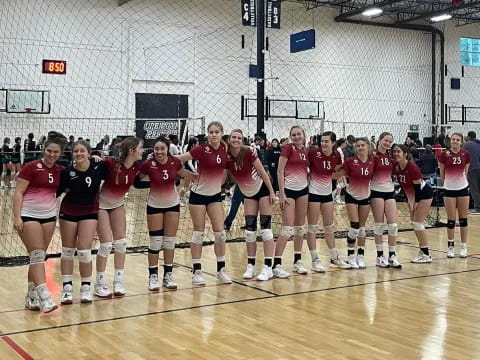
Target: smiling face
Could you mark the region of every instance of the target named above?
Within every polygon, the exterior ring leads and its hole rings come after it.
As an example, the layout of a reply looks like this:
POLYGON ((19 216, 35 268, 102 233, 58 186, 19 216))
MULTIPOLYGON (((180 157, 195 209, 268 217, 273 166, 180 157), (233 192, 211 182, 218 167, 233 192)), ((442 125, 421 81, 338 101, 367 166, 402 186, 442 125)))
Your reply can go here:
POLYGON ((61 148, 59 144, 53 143, 49 143, 44 149, 44 160, 49 166, 54 164, 60 158, 61 154, 61 148))
POLYGON ((143 146, 143 142, 140 142, 135 149, 131 150, 129 155, 133 157, 135 161, 138 161, 142 159, 142 157, 144 150, 143 146))
POLYGON ((407 154, 398 146, 394 146, 393 151, 393 157, 396 162, 402 161, 407 159, 407 154))
POLYGON ((222 137, 223 135, 223 131, 219 126, 215 125, 210 125, 208 129, 208 140, 210 144, 215 145, 219 145, 222 137))
POLYGON ((459 150, 463 143, 463 138, 456 134, 453 134, 450 140, 451 149, 455 151, 457 151, 459 150))
POLYGON ((163 162, 167 159, 168 155, 168 148, 167 144, 161 141, 157 141, 154 145, 154 154, 155 160, 159 162, 163 162))
POLYGON ((379 150, 385 151, 391 148, 393 141, 393 136, 389 135, 387 135, 380 139, 379 144, 379 150))
POLYGON ((73 159, 78 165, 82 165, 83 164, 89 160, 90 153, 86 146, 82 144, 76 144, 73 149, 73 159))
POLYGON ((232 149, 237 149, 241 147, 243 143, 243 135, 240 131, 234 130, 230 135, 229 139, 229 143, 232 149))
POLYGON ((331 139, 330 136, 322 136, 321 139, 321 148, 324 153, 327 152, 331 152, 333 149, 334 144, 331 139))
POLYGON ((362 140, 357 140, 355 144, 355 150, 357 155, 361 156, 368 155, 369 149, 369 145, 366 141, 362 140))
POLYGON ((299 127, 293 127, 290 132, 290 138, 293 144, 294 144, 297 146, 302 146, 305 140, 305 136, 303 130, 299 127))

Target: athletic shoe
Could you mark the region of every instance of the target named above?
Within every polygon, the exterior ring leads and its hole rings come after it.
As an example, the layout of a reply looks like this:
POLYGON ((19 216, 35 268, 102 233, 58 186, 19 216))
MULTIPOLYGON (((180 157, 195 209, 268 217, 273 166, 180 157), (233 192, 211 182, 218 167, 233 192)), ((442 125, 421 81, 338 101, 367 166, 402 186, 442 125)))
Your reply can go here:
POLYGON ((432 259, 430 255, 426 255, 421 250, 416 257, 411 260, 412 263, 428 263, 432 262, 432 259))
POLYGON ((177 284, 174 280, 171 272, 167 272, 169 273, 166 273, 163 279, 163 286, 168 289, 177 289, 177 284))
POLYGON ((251 279, 255 276, 256 272, 255 266, 251 264, 247 264, 247 268, 242 277, 244 279, 251 279))
POLYGON ((354 255, 349 255, 347 259, 348 264, 349 264, 351 269, 359 269, 359 266, 357 262, 357 257, 354 255))
POLYGON ((455 256, 455 250, 453 246, 448 246, 447 255, 448 258, 454 258, 455 256))
POLYGON ((91 303, 93 300, 91 293, 90 285, 85 284, 81 286, 80 291, 80 302, 83 303, 91 303))
POLYGON ((56 303, 51 299, 51 295, 50 294, 46 288, 42 290, 38 289, 38 287, 34 289, 37 293, 39 299, 40 309, 43 313, 48 313, 54 310, 58 307, 56 303))
POLYGON ((462 244, 461 246, 460 253, 460 257, 462 258, 466 258, 468 255, 467 245, 466 244, 462 244))
POLYGON ((366 265, 364 255, 357 255, 357 259, 355 260, 357 260, 358 268, 361 269, 365 269, 366 267, 366 265))
POLYGON ((376 258, 376 266, 378 267, 385 268, 389 267, 389 263, 387 261, 384 256, 380 256, 376 258))
POLYGON ((335 258, 337 259, 330 259, 330 266, 333 267, 337 267, 341 269, 351 269, 351 265, 339 257, 335 258))
POLYGON ((67 284, 63 286, 61 300, 61 304, 64 305, 68 305, 73 303, 73 287, 71 284, 67 284))
POLYGON ((226 268, 224 267, 219 271, 217 273, 217 279, 220 283, 227 284, 231 284, 232 282, 231 278, 229 276, 226 271, 226 268))
POLYGON ((256 280, 261 281, 266 281, 270 280, 273 276, 272 268, 266 265, 263 265, 261 272, 257 275, 256 280))
POLYGON ((25 308, 32 311, 36 311, 40 310, 40 304, 37 292, 33 291, 29 291, 29 292, 25 297, 25 308))
POLYGON ((153 274, 149 276, 148 285, 148 289, 151 291, 159 291, 160 289, 160 285, 159 281, 158 276, 157 274, 153 274))
POLYGON ((293 268, 293 272, 304 275, 307 274, 308 274, 308 270, 304 267, 303 262, 300 260, 298 260, 294 263, 293 268))
POLYGON ((206 285, 206 282, 203 276, 203 274, 201 270, 197 270, 193 272, 192 277, 192 281, 193 285, 201 286, 206 285))
POLYGON ((313 261, 312 262, 312 271, 319 273, 323 273, 325 272, 325 268, 324 267, 321 263, 320 259, 318 258, 313 261))
POLYGON ((119 296, 120 297, 125 295, 125 293, 126 293, 122 282, 118 281, 114 281, 113 284, 113 292, 115 296, 119 296))
POLYGON ((288 272, 283 269, 282 265, 278 264, 273 268, 272 272, 273 276, 277 278, 287 278, 291 275, 288 272))
POLYGON ((109 298, 113 295, 112 294, 107 284, 108 283, 95 283, 94 288, 94 295, 101 298, 109 298))
POLYGON ((392 255, 389 259, 389 266, 395 268, 401 268, 402 266, 400 262, 398 260, 396 256, 397 255, 392 255))

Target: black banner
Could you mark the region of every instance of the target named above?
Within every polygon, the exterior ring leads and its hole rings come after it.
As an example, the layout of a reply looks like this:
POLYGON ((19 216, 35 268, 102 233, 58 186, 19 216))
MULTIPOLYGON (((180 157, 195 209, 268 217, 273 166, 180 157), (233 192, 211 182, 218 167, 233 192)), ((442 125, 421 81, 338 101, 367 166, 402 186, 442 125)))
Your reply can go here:
MULTIPOLYGON (((178 135, 180 138, 179 120, 136 120, 136 127, 135 131, 137 137, 143 139, 145 148, 153 148, 154 140, 158 137, 162 135, 166 136, 173 135, 178 135)), ((181 125, 183 129, 185 120, 181 120, 182 124, 181 125)))
POLYGON ((279 0, 267 0, 266 17, 266 28, 273 28, 280 29, 281 7, 281 1, 279 0))
POLYGON ((242 25, 247 26, 256 26, 256 0, 241 0, 242 21, 242 25))

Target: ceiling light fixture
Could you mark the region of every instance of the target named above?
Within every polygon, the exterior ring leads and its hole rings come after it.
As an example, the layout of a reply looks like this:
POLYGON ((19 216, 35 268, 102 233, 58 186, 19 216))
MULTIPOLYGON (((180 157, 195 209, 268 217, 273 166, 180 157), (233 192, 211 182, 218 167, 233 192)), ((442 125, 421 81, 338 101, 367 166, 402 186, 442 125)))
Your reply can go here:
POLYGON ((448 20, 452 18, 452 15, 447 13, 445 14, 443 14, 431 17, 430 19, 432 22, 436 22, 448 20))
POLYGON ((363 11, 362 14, 364 16, 370 17, 378 15, 379 15, 384 12, 383 11, 381 8, 373 7, 371 8, 369 8, 363 11))

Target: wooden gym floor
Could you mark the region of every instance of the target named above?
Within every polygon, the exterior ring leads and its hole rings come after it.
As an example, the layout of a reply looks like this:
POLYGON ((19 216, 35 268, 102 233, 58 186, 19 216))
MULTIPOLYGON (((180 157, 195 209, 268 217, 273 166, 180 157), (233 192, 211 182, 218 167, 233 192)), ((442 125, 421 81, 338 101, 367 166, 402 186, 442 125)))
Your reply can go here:
MULTIPOLYGON (((76 302, 46 315, 23 310, 27 266, 0 269, 0 359, 197 359, 408 359, 480 359, 480 246, 477 241, 480 228, 480 217, 471 217, 469 258, 446 259, 446 228, 428 229, 434 262, 418 266, 408 262, 418 251, 413 232, 400 232, 398 251, 403 269, 379 269, 374 266, 375 248, 372 238, 367 240, 367 270, 330 270, 325 274, 311 274, 266 282, 244 281, 240 278, 244 270, 246 254, 244 243, 227 244, 227 264, 234 281, 233 285, 216 285, 213 246, 204 247, 204 268, 208 284, 204 287, 192 288, 189 269, 191 263, 189 249, 177 250, 174 276, 180 288, 176 291, 148 292, 146 256, 142 254, 128 255, 125 276, 127 295, 123 298, 97 300, 92 304, 78 304, 79 278, 74 280, 76 302)), ((61 292, 59 259, 49 259, 47 264, 49 288, 57 302, 61 292)), ((289 242, 284 259, 285 268, 291 270, 293 244, 289 242)), ((319 239, 321 258, 325 265, 329 253, 323 241, 319 239)), ((305 243, 303 257, 306 264, 311 262, 305 243)), ((345 256, 345 240, 337 239, 339 247, 345 256)), ((109 272, 111 280, 113 270, 109 261, 109 272)), ((263 262, 259 256, 257 269, 263 262)))

